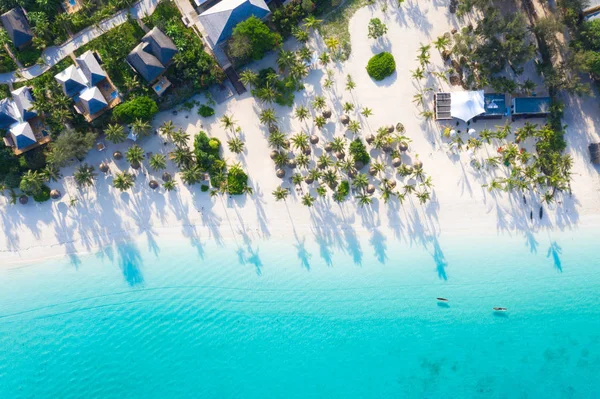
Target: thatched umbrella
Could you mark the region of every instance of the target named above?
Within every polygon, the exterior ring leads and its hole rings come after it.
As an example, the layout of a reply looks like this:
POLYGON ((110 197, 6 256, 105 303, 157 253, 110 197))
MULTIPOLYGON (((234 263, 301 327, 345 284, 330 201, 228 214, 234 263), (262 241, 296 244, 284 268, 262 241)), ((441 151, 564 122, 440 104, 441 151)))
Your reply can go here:
POLYGON ((335 155, 338 159, 342 159, 345 158, 345 153, 342 151, 337 151, 336 153, 335 151, 335 155))
POLYGON ((280 178, 284 178, 286 174, 285 170, 281 169, 277 169, 276 174, 277 177, 280 178))
POLYGON ((278 126, 273 124, 270 124, 269 127, 269 133, 273 133, 278 131, 278 126))
POLYGON ((413 170, 413 167, 409 165, 407 165, 406 168, 406 173, 408 174, 412 174, 413 170))
POLYGON ((350 120, 349 116, 344 114, 340 117, 340 121, 343 125, 347 125, 350 121, 350 120))
POLYGON ((107 173, 109 170, 109 165, 104 162, 102 162, 99 166, 99 170, 104 173, 107 173))
POLYGON ((375 176, 377 174, 377 170, 374 166, 370 166, 369 171, 368 171, 371 176, 375 176))
POLYGON ((54 189, 50 191, 50 197, 55 200, 60 198, 61 196, 61 192, 58 190, 54 189))
POLYGON ((325 144, 324 148, 326 152, 331 152, 333 150, 332 146, 333 145, 329 142, 325 144))
POLYGON ((372 194, 374 193, 376 188, 375 187, 374 185, 370 184, 369 183, 366 189, 366 190, 368 194, 372 194))
POLYGON ((171 180, 172 178, 171 174, 167 172, 164 172, 162 175, 162 180, 165 182, 167 182, 171 180))
POLYGON ((307 156, 311 154, 311 152, 312 152, 310 147, 305 148, 303 151, 302 151, 304 155, 308 155, 307 156))
POLYGON ((352 178, 356 177, 357 173, 357 171, 352 169, 348 171, 348 175, 351 179, 352 178))
POLYGON ((113 154, 113 158, 116 160, 121 160, 123 158, 123 154, 119 151, 115 151, 113 154))
POLYGON ((313 180, 312 176, 309 175, 305 177, 305 180, 306 184, 312 184, 314 182, 314 178, 313 180))
POLYGON ((390 189, 394 189, 396 186, 397 182, 395 180, 391 180, 387 182, 389 183, 387 184, 390 189))
POLYGON ((157 181, 153 180, 152 179, 149 183, 149 187, 152 189, 154 189, 158 188, 159 184, 157 181))
POLYGON ((386 128, 388 132, 389 133, 393 133, 395 130, 395 128, 393 124, 389 124, 391 125, 387 125, 386 128))
POLYGON ((413 167, 417 169, 421 169, 423 167, 423 163, 419 160, 414 160, 416 161, 412 164, 415 166, 413 167))
POLYGON ((401 159, 398 157, 394 158, 393 157, 392 164, 395 167, 399 167, 402 163, 401 159))
POLYGON ((310 137, 310 141, 313 145, 318 143, 319 141, 319 137, 315 135, 311 135, 310 137))
POLYGON ((294 168, 297 166, 296 161, 295 159, 291 158, 292 159, 288 159, 287 164, 288 167, 293 169, 294 168))
POLYGON ((406 130, 405 129, 403 124, 399 122, 400 123, 397 123, 395 128, 398 133, 402 133, 406 130))
POLYGON ((365 164, 361 161, 355 161, 354 165, 357 170, 362 170, 360 169, 364 168, 365 164))
POLYGON ((290 141, 289 139, 285 139, 283 143, 283 147, 287 149, 291 148, 290 147, 290 141))
POLYGON ((332 113, 332 112, 329 108, 325 108, 322 112, 322 116, 327 119, 331 117, 332 113))
POLYGON ((279 154, 279 152, 275 150, 273 150, 272 152, 271 150, 270 157, 272 160, 276 158, 279 154))
POLYGON ((23 194, 19 198, 19 203, 23 205, 24 205, 28 203, 29 198, 28 196, 23 194))
POLYGON ((375 136, 372 134, 371 134, 366 137, 366 141, 370 146, 375 140, 375 136))
POLYGON ((399 143, 399 149, 400 151, 405 152, 408 150, 408 145, 405 141, 399 143))
POLYGON ((138 169, 142 166, 141 165, 139 162, 133 162, 132 164, 131 162, 131 166, 132 168, 137 170, 138 169))
POLYGON ((389 144, 384 144, 382 148, 384 152, 388 153, 392 151, 392 146, 389 144))

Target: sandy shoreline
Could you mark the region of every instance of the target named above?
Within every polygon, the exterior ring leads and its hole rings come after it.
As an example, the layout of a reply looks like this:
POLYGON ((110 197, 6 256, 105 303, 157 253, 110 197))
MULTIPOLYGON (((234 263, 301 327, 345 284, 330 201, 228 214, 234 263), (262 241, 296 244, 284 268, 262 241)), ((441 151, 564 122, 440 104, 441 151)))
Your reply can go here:
MULTIPOLYGON (((440 136, 440 125, 422 120, 411 99, 415 91, 409 71, 416 66, 415 55, 420 43, 428 43, 457 24, 447 13, 447 5, 426 4, 384 15, 381 11, 369 7, 359 10, 350 22, 353 51, 350 60, 340 65, 334 65, 337 100, 333 101, 320 85, 326 74, 321 70, 312 70, 306 81, 306 91, 296 93, 296 104, 307 104, 316 93, 325 95, 337 122, 343 101, 353 101, 374 111, 360 134, 364 136, 382 125, 403 123, 410 138, 409 161, 419 158, 435 186, 433 200, 423 207, 413 199, 401 205, 393 200, 386 204, 377 199, 370 207, 360 208, 353 198, 340 205, 329 199, 309 209, 294 194, 284 203, 275 201, 271 193, 282 181, 275 176, 275 168, 268 154, 267 131, 257 119, 261 106, 247 93, 215 107, 216 115, 207 119, 200 118, 195 110, 160 113, 154 120, 155 127, 170 119, 193 136, 202 128, 225 143, 229 134, 221 126, 218 118, 225 113, 233 114, 241 128, 247 151, 242 155, 231 154, 224 144, 224 158, 233 162, 240 162, 248 172, 254 192, 252 196, 229 199, 225 197, 210 198, 208 193, 200 193, 200 185, 189 187, 179 182, 176 192, 152 191, 148 186, 152 173, 145 164, 132 191, 121 193, 112 187, 112 177, 116 171, 129 168, 125 160, 116 162, 110 158, 113 151, 126 149, 130 144, 108 144, 105 152, 92 150, 84 162, 97 166, 102 160, 110 163, 111 171, 107 176, 99 174, 96 186, 88 190, 77 189, 71 177, 49 185, 63 192, 62 200, 40 204, 8 205, 6 198, 0 197, 1 217, 0 264, 5 266, 68 254, 92 252, 103 246, 129 239, 161 240, 168 238, 183 238, 191 243, 237 240, 244 245, 281 238, 295 240, 321 240, 335 245, 375 231, 388 238, 388 244, 398 240, 429 248, 446 235, 466 234, 498 236, 507 234, 523 236, 525 241, 536 235, 600 226, 600 174, 589 162, 586 144, 599 138, 600 122, 596 98, 565 98, 568 151, 574 158, 572 196, 560 196, 561 203, 545 209, 545 218, 530 220, 530 213, 538 214, 539 199, 527 194, 526 205, 520 195, 490 194, 481 185, 484 180, 470 165, 466 155, 450 155, 440 136), (377 85, 365 72, 366 61, 375 49, 390 51, 396 57, 397 73, 377 85), (374 16, 382 18, 389 28, 388 41, 377 43, 366 39, 367 21, 374 16), (357 85, 353 95, 344 90, 345 75, 350 73, 357 85), (69 207, 70 197, 79 197, 77 206, 69 207)), ((291 117, 293 108, 276 106, 280 128, 290 135, 308 126, 291 117)), ((322 141, 346 133, 340 123, 329 123, 322 133, 310 126, 309 133, 319 135, 322 141)), ((170 150, 157 135, 139 142, 145 151, 166 153, 170 150)), ((474 128, 493 127, 501 122, 477 122, 474 128)), ((275 58, 272 54, 254 68, 273 64, 275 58)), ((433 65, 441 63, 439 53, 432 51, 433 65)), ((64 176, 71 175, 77 164, 63 171, 64 176)), ((312 47, 322 48, 322 42, 317 38, 312 47)), ((168 171, 174 172, 174 165, 169 164, 168 171)), ((205 102, 204 96, 197 96, 198 101, 205 102)))

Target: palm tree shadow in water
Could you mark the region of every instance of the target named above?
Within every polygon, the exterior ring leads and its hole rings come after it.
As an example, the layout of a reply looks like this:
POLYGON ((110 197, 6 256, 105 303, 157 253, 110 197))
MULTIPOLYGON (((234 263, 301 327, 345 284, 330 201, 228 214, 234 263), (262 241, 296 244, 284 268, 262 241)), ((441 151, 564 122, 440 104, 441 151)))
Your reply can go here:
POLYGON ((446 281, 448 278, 445 269, 448 264, 446 260, 443 252, 436 237, 432 239, 433 245, 433 258, 436 264, 436 268, 439 278, 446 281))
POLYGON ((547 254, 547 258, 552 258, 554 265, 559 272, 562 272, 562 263, 560 257, 562 253, 562 249, 558 244, 556 241, 552 241, 548 250, 547 254))
POLYGON ((119 265, 126 281, 130 286, 134 286, 143 283, 144 279, 140 269, 142 262, 140 251, 135 244, 128 242, 128 243, 117 244, 117 250, 119 257, 119 265))

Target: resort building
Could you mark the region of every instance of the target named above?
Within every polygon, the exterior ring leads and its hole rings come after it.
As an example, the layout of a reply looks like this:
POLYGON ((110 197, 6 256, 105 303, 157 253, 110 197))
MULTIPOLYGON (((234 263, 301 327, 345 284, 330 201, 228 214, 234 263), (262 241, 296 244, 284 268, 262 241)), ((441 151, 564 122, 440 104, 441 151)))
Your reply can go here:
POLYGON ((212 49, 223 43, 231 37, 233 30, 237 24, 244 21, 252 16, 262 19, 266 17, 270 14, 270 10, 264 0, 223 0, 200 14, 198 19, 204 30, 203 36, 208 46, 212 49))
POLYGON ((438 120, 446 120, 455 118, 467 122, 481 114, 485 114, 485 96, 483 90, 478 91, 462 91, 447 93, 449 92, 442 92, 436 93, 434 98, 435 104, 435 118, 438 120))
POLYGON ((61 85, 65 94, 75 101, 75 108, 77 112, 83 115, 85 119, 89 122, 120 103, 121 99, 116 88, 104 70, 101 66, 99 56, 95 53, 88 50, 76 59, 76 65, 72 65, 54 77, 61 85))
POLYGON ((0 17, 1 22, 5 29, 15 48, 21 49, 29 45, 32 41, 34 36, 27 19, 24 10, 20 7, 16 7, 7 12, 0 17))
POLYGON ((144 78, 147 82, 151 84, 155 93, 160 96, 171 84, 163 74, 171 63, 173 58, 178 51, 172 40, 156 27, 155 27, 143 37, 141 42, 128 54, 127 59, 128 64, 144 78))
POLYGON ((16 155, 19 155, 51 140, 42 119, 33 108, 34 101, 30 87, 23 87, 11 92, 12 98, 7 98, 0 100, 0 129, 7 131, 3 138, 5 145, 12 148, 16 155))

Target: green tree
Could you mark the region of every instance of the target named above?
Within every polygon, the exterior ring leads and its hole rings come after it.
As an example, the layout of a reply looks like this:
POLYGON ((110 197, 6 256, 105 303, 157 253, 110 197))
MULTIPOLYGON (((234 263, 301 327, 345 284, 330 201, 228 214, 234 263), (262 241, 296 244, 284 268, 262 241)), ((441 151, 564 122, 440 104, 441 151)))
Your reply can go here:
POLYGON ((167 165, 166 163, 166 159, 165 155, 156 153, 152 155, 149 160, 149 165, 153 170, 158 171, 163 170, 165 169, 167 165))
POLYGON ((368 37, 372 39, 377 39, 381 37, 387 33, 387 26, 378 18, 373 18, 369 21, 368 28, 368 37))
POLYGON ((230 54, 234 58, 244 60, 252 59, 255 60, 260 60, 266 52, 271 50, 280 45, 282 39, 280 35, 271 31, 262 21, 254 16, 251 17, 237 24, 233 31, 228 50, 230 54))
POLYGON ((42 174, 37 171, 28 170, 27 172, 22 175, 19 187, 20 190, 29 195, 34 195, 39 194, 44 186, 44 178, 42 174))
POLYGON ((88 132, 82 133, 70 128, 66 128, 50 145, 50 149, 47 158, 47 162, 52 165, 58 167, 62 167, 66 166, 68 162, 74 158, 82 159, 93 146, 96 140, 96 135, 92 132, 88 132))
POLYGON ((281 200, 285 201, 287 198, 289 194, 289 190, 284 188, 280 186, 281 187, 277 187, 272 193, 276 200, 277 201, 281 201, 281 200))
POLYGON ((120 124, 109 124, 104 131, 106 138, 113 143, 120 143, 124 142, 127 137, 124 127, 120 124))
POLYGON ((78 186, 83 187, 88 187, 93 186, 97 175, 94 166, 84 163, 83 165, 79 166, 74 174, 74 179, 78 186))
POLYGON ((126 151, 125 156, 126 160, 130 163, 133 168, 139 168, 142 161, 144 160, 145 156, 144 151, 141 147, 137 145, 133 145, 126 151))
POLYGON ((140 118, 143 121, 150 121, 154 115, 158 112, 158 106, 155 101, 148 97, 144 96, 139 96, 116 106, 113 110, 113 115, 115 119, 124 123, 131 123, 140 118))
POLYGON ((120 172, 115 175, 113 182, 114 187, 120 191, 124 191, 129 189, 133 187, 135 181, 133 175, 127 172, 120 172))

